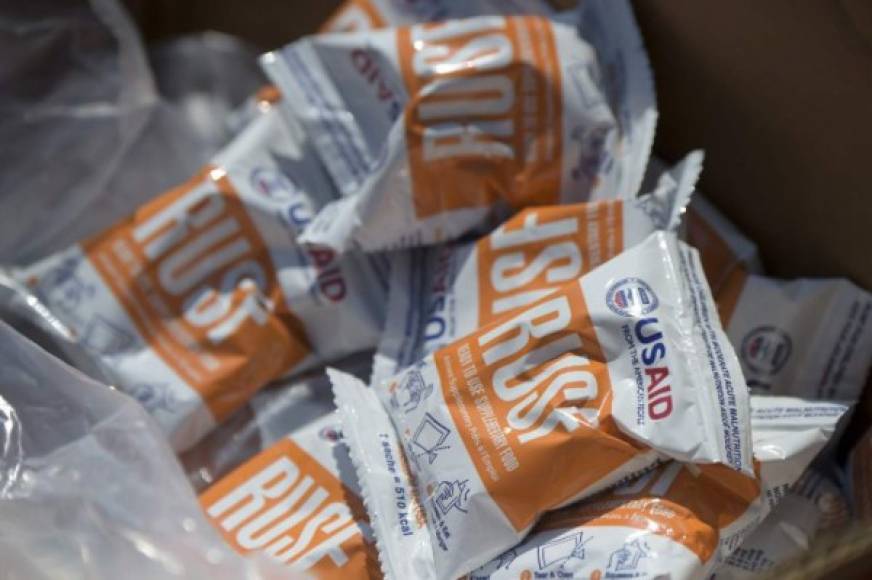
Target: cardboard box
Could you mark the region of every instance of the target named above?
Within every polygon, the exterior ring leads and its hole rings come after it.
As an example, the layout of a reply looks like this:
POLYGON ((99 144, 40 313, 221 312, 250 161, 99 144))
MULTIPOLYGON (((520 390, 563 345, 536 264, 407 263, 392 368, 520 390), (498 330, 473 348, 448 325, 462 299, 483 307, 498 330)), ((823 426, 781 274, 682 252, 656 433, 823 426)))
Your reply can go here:
MULTIPOLYGON (((872 206, 868 158, 872 150, 872 2, 861 0, 791 2, 787 0, 752 1, 634 0, 634 5, 654 70, 660 116, 655 151, 670 161, 693 147, 705 148, 706 156, 700 187, 728 216, 759 244, 767 272, 777 276, 846 276, 867 289, 872 287, 872 206)), ((806 558, 771 576, 781 578, 872 578, 872 535, 868 529, 855 529, 841 536, 823 538, 806 558)), ((872 422, 872 379, 841 444, 842 456, 872 422)))
MULTIPOLYGON (((654 152, 666 160, 676 160, 692 148, 704 148, 706 159, 700 189, 760 245, 766 270, 775 276, 846 276, 866 288, 872 288, 872 203, 869 196, 872 161, 872 2, 865 0, 824 1, 754 0, 633 0, 653 66, 661 113, 654 152)), ((339 2, 289 2, 285 0, 251 0, 245 3, 198 0, 128 0, 128 5, 149 40, 210 28, 238 35, 267 50, 315 29, 339 2)), ((859 529, 838 538, 825 538, 811 555, 788 572, 779 572, 780 578, 866 578, 872 576, 872 533, 859 529)), ((872 423, 872 386, 868 388, 844 440, 847 447, 872 423)))

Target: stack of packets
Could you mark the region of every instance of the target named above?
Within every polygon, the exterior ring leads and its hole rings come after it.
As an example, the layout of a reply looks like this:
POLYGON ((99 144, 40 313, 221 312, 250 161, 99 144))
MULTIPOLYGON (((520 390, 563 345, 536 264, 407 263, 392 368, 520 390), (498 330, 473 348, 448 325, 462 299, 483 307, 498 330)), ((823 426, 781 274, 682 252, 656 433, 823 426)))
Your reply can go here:
MULTIPOLYGON (((657 118, 651 72, 629 4, 624 0, 586 0, 575 10, 560 13, 539 2, 355 0, 344 5, 319 33, 261 57, 273 84, 233 117, 240 132, 201 172, 91 239, 26 267, 5 270, 2 281, 72 360, 139 400, 162 426, 201 493, 202 508, 231 545, 242 553, 260 553, 319 578, 743 578, 758 575, 802 551, 818 531, 849 519, 829 447, 865 382, 872 352, 871 295, 844 280, 774 280, 761 274, 755 246, 693 190, 703 162, 698 151, 663 172, 648 163, 657 118)), ((856 487, 872 498, 869 451, 853 460, 856 487)))

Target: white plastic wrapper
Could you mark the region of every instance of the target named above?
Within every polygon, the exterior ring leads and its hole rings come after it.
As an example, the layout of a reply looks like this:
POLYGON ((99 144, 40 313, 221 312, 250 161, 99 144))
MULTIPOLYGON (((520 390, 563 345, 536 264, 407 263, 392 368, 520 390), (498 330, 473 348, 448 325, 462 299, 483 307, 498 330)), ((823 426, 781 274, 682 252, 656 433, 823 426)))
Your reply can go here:
POLYGON ((212 485, 199 496, 204 511, 229 544, 242 554, 259 553, 294 570, 307 573, 319 579, 359 578, 364 579, 381 577, 371 529, 361 500, 356 478, 341 437, 338 415, 331 411, 286 434, 212 485))
POLYGON ((132 580, 208 578, 234 580, 294 577, 268 561, 239 558, 221 539, 202 514, 194 494, 157 425, 134 401, 92 380, 54 358, 0 322, 0 521, 9 524, 0 536, 0 557, 3 577, 36 580, 132 580))
MULTIPOLYGON (((704 578, 714 565, 728 555, 767 515, 829 438, 848 407, 840 404, 775 397, 752 397, 752 427, 755 462, 758 480, 720 465, 693 466, 671 461, 616 489, 545 515, 526 539, 469 575, 473 579, 553 578, 637 577, 704 578)), ((345 433, 364 493, 373 523, 387 578, 436 578, 431 540, 419 498, 404 464, 404 453, 388 416, 372 389, 360 385, 336 390, 345 433)), ((537 486, 537 493, 548 493, 537 486)), ((330 372, 336 386, 335 372, 330 372)))
MULTIPOLYGON (((346 0, 328 19, 319 29, 318 33, 360 32, 391 26, 483 15, 490 13, 526 13, 547 14, 551 12, 546 3, 533 0, 522 1, 520 7, 515 6, 515 2, 504 0, 494 3, 489 3, 483 0, 439 0, 424 4, 408 2, 404 0, 346 0)), ((280 90, 274 84, 264 86, 228 117, 228 125, 232 130, 244 127, 250 118, 256 115, 262 101, 278 102, 280 98, 280 90)))
POLYGON ((176 449, 188 448, 271 380, 376 346, 383 323, 384 274, 376 256, 338 256, 329 250, 306 249, 295 242, 297 233, 319 207, 332 198, 334 191, 295 125, 285 123, 278 109, 268 108, 192 180, 166 192, 105 232, 27 267, 13 270, 5 283, 15 286, 25 301, 82 357, 96 363, 107 379, 142 402, 166 431, 176 449))
POLYGON ((471 580, 515 578, 525 570, 536 572, 556 571, 560 578, 594 578, 598 569, 602 577, 630 577, 634 574, 679 579, 704 579, 714 565, 729 555, 749 532, 760 525, 813 458, 826 444, 848 407, 837 403, 808 402, 794 398, 752 397, 752 425, 754 456, 759 477, 757 481, 720 466, 694 466, 671 462, 634 481, 603 495, 547 515, 525 542, 469 576, 471 580))
POLYGON ((639 187, 653 139, 657 116, 653 82, 646 52, 629 4, 621 0, 586 0, 573 10, 557 11, 545 0, 439 0, 422 3, 402 0, 347 0, 322 27, 320 32, 349 32, 491 14, 533 14, 564 20, 577 19, 582 37, 594 47, 603 76, 599 79, 620 129, 615 150, 631 154, 620 154, 620 161, 601 176, 607 181, 599 185, 603 191, 622 192, 631 197, 639 187))
MULTIPOLYGON (((306 229, 302 241, 341 250, 356 246, 371 251, 446 241, 490 223, 513 208, 636 194, 653 137, 653 92, 640 41, 613 51, 627 60, 619 70, 644 78, 625 81, 637 88, 636 98, 650 96, 644 131, 636 131, 637 140, 622 140, 622 130, 604 90, 595 53, 579 36, 576 26, 533 16, 488 16, 367 32, 310 37, 263 57, 264 68, 284 94, 288 108, 306 126, 327 169, 345 197, 326 207, 306 229)), ((608 27, 597 38, 638 39, 627 3, 593 3, 602 7, 603 17, 586 19, 608 27)))
MULTIPOLYGON (((534 0, 486 2, 485 0, 441 0, 425 3, 411 3, 404 0, 346 0, 328 19, 319 29, 318 33, 359 32, 394 26, 482 15, 492 13, 506 14, 519 13, 550 14, 551 10, 546 3, 534 0)), ((255 115, 262 101, 279 102, 280 90, 274 85, 266 85, 229 116, 229 125, 231 129, 244 127, 249 119, 255 115)))
POLYGON ((740 269, 735 271, 717 298, 722 321, 738 355, 749 387, 763 394, 783 395, 814 399, 857 401, 866 382, 872 362, 872 294, 856 286, 846 279, 801 279, 786 281, 758 275, 750 275, 740 269))
MULTIPOLYGON (((181 457, 191 482, 200 493, 204 509, 232 547, 243 554, 256 553, 317 578, 377 578, 381 576, 370 528, 362 506, 356 479, 341 441, 329 380, 322 369, 298 378, 286 380, 259 391, 248 404, 181 457)), ((367 375, 371 355, 359 355, 342 361, 339 367, 360 376, 367 375)))
POLYGON ((794 559, 809 550, 812 542, 820 532, 839 529, 849 521, 849 513, 846 498, 834 482, 811 467, 802 476, 765 519, 726 560, 717 566, 712 577, 718 580, 734 580, 764 577, 775 568, 794 559))
MULTIPOLYGON (((736 359, 723 334, 695 252, 670 234, 656 233, 639 245, 514 314, 503 317, 427 357, 399 375, 374 385, 401 439, 427 519, 437 578, 454 578, 476 568, 521 540, 544 512, 597 493, 668 458, 703 464, 721 464, 742 473, 752 475, 748 396, 736 359)), ((360 382, 345 375, 333 374, 334 390, 360 389, 360 382)))
POLYGON ((373 381, 392 376, 436 350, 555 291, 561 285, 582 275, 660 230, 673 231, 677 229, 701 169, 702 153, 691 154, 672 170, 663 174, 655 190, 637 199, 616 199, 523 210, 480 241, 395 252, 391 259, 387 320, 374 363, 373 381))

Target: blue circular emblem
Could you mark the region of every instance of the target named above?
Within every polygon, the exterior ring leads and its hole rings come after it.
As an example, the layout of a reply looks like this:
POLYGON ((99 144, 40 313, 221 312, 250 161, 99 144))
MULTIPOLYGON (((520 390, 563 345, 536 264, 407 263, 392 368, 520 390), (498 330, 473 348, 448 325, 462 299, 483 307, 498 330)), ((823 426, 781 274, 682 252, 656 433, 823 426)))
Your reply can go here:
POLYGON ((643 316, 655 310, 659 305, 659 300, 650 286, 644 280, 632 277, 619 280, 610 286, 606 295, 606 303, 610 310, 623 317, 636 317, 643 316))
POLYGON ((342 437, 341 431, 333 427, 329 426, 325 426, 318 433, 321 439, 331 442, 335 442, 339 441, 342 437))
POLYGON ((742 341, 740 351, 740 358, 746 369, 761 375, 770 376, 779 372, 786 364, 792 352, 792 341, 788 334, 782 330, 772 326, 761 326, 755 328, 746 335, 742 341))
POLYGON ((300 191, 289 177, 276 169, 268 168, 256 168, 251 173, 250 178, 250 182, 253 188, 261 194, 275 201, 288 201, 300 191))

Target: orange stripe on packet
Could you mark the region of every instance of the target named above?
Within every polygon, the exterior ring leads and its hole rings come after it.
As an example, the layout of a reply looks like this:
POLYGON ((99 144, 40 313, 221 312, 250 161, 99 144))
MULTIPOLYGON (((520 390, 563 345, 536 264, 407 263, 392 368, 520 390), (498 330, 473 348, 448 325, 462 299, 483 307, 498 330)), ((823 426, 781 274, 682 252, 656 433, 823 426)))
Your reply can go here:
POLYGON ((498 317, 514 313, 553 292, 563 283, 577 278, 623 250, 622 200, 607 201, 529 209, 511 218, 491 234, 477 243, 479 325, 484 326, 498 317))
POLYGON ((192 179, 136 210, 129 218, 82 244, 86 255, 125 310, 151 349, 201 396, 219 422, 241 406, 264 384, 288 371, 311 351, 301 322, 288 310, 265 244, 231 183, 222 170, 209 166, 192 179))
POLYGON ((230 545, 242 554, 260 551, 274 560, 311 573, 320 580, 332 580, 381 578, 375 549, 363 535, 360 524, 367 521, 362 501, 334 475, 294 442, 286 438, 256 456, 205 491, 200 497, 200 503, 210 519, 230 545))
POLYGON ((547 20, 536 17, 494 17, 423 24, 397 29, 399 65, 410 97, 405 114, 407 148, 417 218, 423 218, 462 208, 488 207, 500 198, 515 206, 556 204, 561 183, 562 132, 558 130, 562 122, 561 76, 552 29, 547 20))
POLYGON ((434 353, 444 397, 468 452, 491 498, 497 503, 518 532, 533 524, 536 515, 569 499, 608 476, 645 449, 622 433, 611 416, 613 397, 608 369, 579 284, 565 284, 558 292, 514 318, 463 339, 434 353), (540 494, 538 486, 519 486, 518 482, 539 481, 544 473, 548 474, 548 494, 540 494), (531 336, 548 337, 547 343, 531 336))

